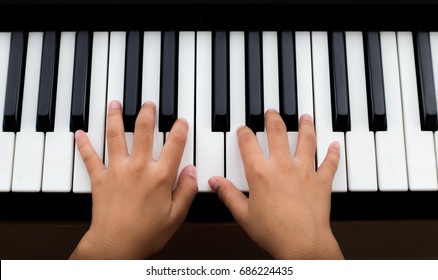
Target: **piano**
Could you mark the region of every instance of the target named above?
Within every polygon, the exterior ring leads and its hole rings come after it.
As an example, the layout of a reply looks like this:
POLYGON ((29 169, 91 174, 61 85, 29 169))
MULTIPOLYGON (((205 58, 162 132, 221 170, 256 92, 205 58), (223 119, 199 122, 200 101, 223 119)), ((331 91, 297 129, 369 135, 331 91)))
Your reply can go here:
POLYGON ((438 131, 437 97, 438 89, 438 0, 426 0, 185 0, 0 0, 0 156, 0 220, 72 220, 89 221, 91 217, 91 199, 89 182, 78 152, 74 145, 73 131, 84 128, 101 157, 105 160, 106 103, 114 99, 122 101, 127 142, 132 141, 133 124, 140 105, 148 99, 157 103, 157 120, 154 152, 156 157, 173 122, 177 117, 185 117, 192 126, 182 164, 193 163, 198 166, 200 191, 192 206, 186 221, 201 222, 232 221, 232 216, 207 186, 206 177, 224 174, 248 192, 239 157, 234 129, 245 123, 256 132, 262 147, 266 151, 266 136, 263 126, 263 111, 271 107, 279 110, 286 123, 292 152, 295 144, 298 118, 303 112, 314 115, 318 145, 316 163, 320 163, 330 142, 336 140, 341 143, 342 158, 333 186, 331 219, 338 220, 438 219, 438 131))

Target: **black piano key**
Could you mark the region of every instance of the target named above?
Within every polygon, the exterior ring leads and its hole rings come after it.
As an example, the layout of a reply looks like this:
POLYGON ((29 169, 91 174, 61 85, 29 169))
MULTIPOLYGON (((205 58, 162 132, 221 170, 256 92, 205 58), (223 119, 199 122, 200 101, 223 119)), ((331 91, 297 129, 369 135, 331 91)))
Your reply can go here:
POLYGON ((89 94, 91 61, 91 45, 92 39, 88 31, 79 31, 76 35, 76 40, 74 66, 71 109, 70 130, 73 132, 80 129, 88 131, 89 94))
POLYGON ((59 50, 59 35, 54 31, 47 31, 44 35, 42 54, 41 70, 37 111, 37 121, 36 126, 37 130, 42 132, 53 131, 54 127, 56 96, 57 75, 59 50))
POLYGON ((246 88, 246 125, 254 131, 252 132, 257 132, 264 131, 264 115, 263 92, 263 80, 262 49, 261 34, 257 31, 250 31, 245 33, 245 48, 246 88))
POLYGON ((370 131, 387 131, 386 103, 385 102, 385 95, 382 62, 380 38, 379 32, 373 31, 365 33, 364 43, 366 80, 367 90, 368 111, 369 125, 370 131))
POLYGON ((213 38, 213 76, 212 82, 213 86, 212 93, 212 131, 222 132, 226 132, 230 131, 229 93, 229 42, 227 32, 223 31, 215 31, 213 38))
POLYGON ((345 132, 350 130, 349 96, 348 95, 348 83, 346 57, 345 37, 343 32, 337 31, 331 32, 329 37, 330 43, 329 47, 330 51, 331 85, 332 117, 333 125, 333 131, 345 132))
POLYGON ((177 95, 178 79, 177 75, 178 67, 178 33, 174 31, 162 31, 161 50, 161 64, 160 87, 160 97, 159 120, 159 132, 169 132, 173 124, 177 118, 177 95))
POLYGON ((416 61, 416 68, 420 115, 421 127, 423 131, 437 131, 437 112, 436 95, 434 82, 432 60, 429 33, 421 31, 414 34, 414 45, 416 61))
POLYGON ((127 35, 126 57, 125 68, 124 91, 124 97, 123 116, 125 131, 128 132, 134 132, 135 122, 141 106, 141 94, 142 66, 143 40, 143 32, 135 31, 130 31, 127 35))
POLYGON ((20 129, 23 92, 24 76, 27 45, 27 33, 23 32, 13 32, 11 38, 10 52, 9 59, 6 90, 5 96, 3 127, 3 131, 18 132, 20 129))
POLYGON ((287 127, 287 131, 298 131, 298 115, 297 100, 296 77, 295 43, 294 34, 290 31, 279 32, 278 42, 279 54, 279 75, 280 97, 280 114, 287 127))

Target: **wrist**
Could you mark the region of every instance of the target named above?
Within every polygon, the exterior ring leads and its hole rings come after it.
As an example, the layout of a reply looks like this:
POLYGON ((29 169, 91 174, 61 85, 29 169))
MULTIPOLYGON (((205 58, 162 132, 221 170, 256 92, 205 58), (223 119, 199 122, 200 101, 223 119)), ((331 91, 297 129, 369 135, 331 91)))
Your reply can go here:
MULTIPOLYGON (((150 246, 141 246, 142 243, 130 242, 125 242, 119 239, 110 238, 113 236, 121 236, 121 234, 114 235, 98 233, 89 229, 80 241, 70 257, 70 259, 143 259, 153 254, 150 250, 145 250, 150 246)), ((132 240, 135 238, 128 239, 132 240)))
POLYGON ((83 259, 99 259, 98 253, 97 246, 96 242, 92 241, 91 235, 88 230, 86 233, 79 242, 75 249, 70 256, 69 259, 73 260, 74 259, 78 260, 83 259))
POLYGON ((272 252, 272 256, 276 259, 295 259, 308 260, 313 259, 318 260, 340 260, 344 259, 344 257, 337 241, 334 236, 330 233, 326 233, 318 237, 316 235, 315 238, 307 238, 303 239, 299 242, 295 242, 292 244, 285 244, 288 242, 284 242, 280 249, 278 248, 272 252))

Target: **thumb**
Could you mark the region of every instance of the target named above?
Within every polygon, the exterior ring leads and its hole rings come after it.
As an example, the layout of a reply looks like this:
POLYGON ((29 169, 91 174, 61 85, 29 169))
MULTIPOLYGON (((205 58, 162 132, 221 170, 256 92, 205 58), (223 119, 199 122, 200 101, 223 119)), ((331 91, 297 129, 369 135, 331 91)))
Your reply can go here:
POLYGON ((174 218, 181 218, 183 221, 198 191, 197 182, 196 167, 192 165, 187 165, 181 172, 176 186, 173 192, 173 201, 172 214, 177 216, 174 218))
POLYGON ((248 198, 239 190, 234 186, 234 184, 227 179, 219 176, 215 176, 210 178, 208 182, 210 186, 218 195, 220 199, 231 212, 234 217, 238 223, 245 221, 248 214, 248 198))
POLYGON ((98 173, 102 172, 105 168, 102 161, 97 154, 92 146, 88 137, 82 130, 75 131, 75 138, 78 149, 83 161, 89 175, 90 179, 94 177, 98 173))

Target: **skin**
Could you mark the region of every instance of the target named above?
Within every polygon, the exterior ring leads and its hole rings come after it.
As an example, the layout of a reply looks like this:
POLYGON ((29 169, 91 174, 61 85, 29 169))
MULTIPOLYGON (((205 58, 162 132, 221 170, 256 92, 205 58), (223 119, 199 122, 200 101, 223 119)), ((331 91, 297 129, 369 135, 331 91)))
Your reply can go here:
POLYGON ((190 206, 197 192, 196 173, 195 167, 189 165, 183 169, 174 190, 178 169, 186 142, 188 125, 185 120, 176 120, 157 162, 153 159, 152 155, 155 106, 151 102, 143 105, 136 122, 131 156, 128 153, 125 140, 121 106, 120 102, 112 102, 109 107, 107 140, 108 146, 109 164, 106 168, 92 147, 86 135, 81 130, 75 133, 77 144, 91 180, 93 205, 91 226, 84 236, 71 256, 71 259, 134 259, 145 258, 159 251, 168 241, 183 222, 190 206))
MULTIPOLYGON (((90 177, 93 203, 91 225, 72 254, 70 259, 133 259, 146 258, 161 250, 184 221, 190 206, 197 192, 196 169, 193 165, 186 166, 177 179, 177 174, 187 138, 188 123, 182 119, 176 121, 157 161, 152 158, 155 117, 155 105, 148 102, 143 105, 136 122, 132 152, 128 154, 124 134, 121 103, 112 101, 108 110, 108 124, 107 135, 109 163, 106 168, 95 152, 85 133, 81 131, 75 133, 76 142, 90 177)), ((309 114, 301 117, 296 155, 290 155, 285 126, 277 111, 269 110, 265 115, 270 155, 268 159, 264 158, 255 136, 249 128, 244 126, 238 129, 238 140, 249 186, 250 198, 245 197, 228 179, 217 176, 210 178, 209 184, 232 213, 236 220, 256 243, 275 258, 282 259, 339 259, 343 257, 329 224, 331 185, 339 160, 339 144, 333 143, 329 148, 326 158, 318 170, 314 170, 316 144, 313 123, 309 114)))
POLYGON ((316 142, 313 122, 310 115, 303 115, 300 120, 299 135, 295 156, 291 156, 285 125, 277 111, 271 110, 265 114, 269 148, 269 158, 265 159, 254 134, 248 127, 242 127, 238 129, 238 140, 249 188, 249 198, 243 194, 228 180, 222 177, 214 177, 209 180, 210 187, 218 193, 219 197, 230 210, 236 220, 256 243, 275 258, 280 259, 342 259, 343 256, 337 242, 332 233, 329 222, 330 208, 330 199, 333 177, 336 172, 340 156, 338 143, 334 143, 329 147, 327 155, 319 169, 315 171, 315 162, 316 142))

